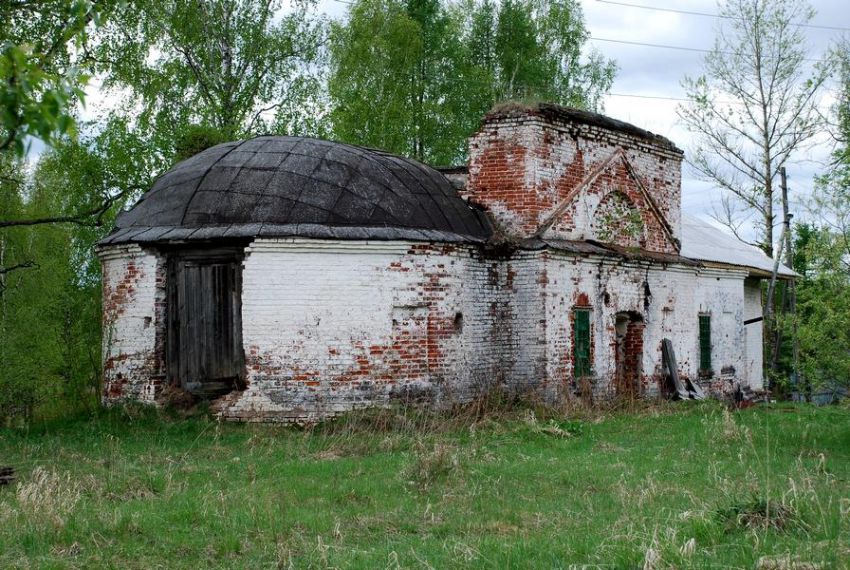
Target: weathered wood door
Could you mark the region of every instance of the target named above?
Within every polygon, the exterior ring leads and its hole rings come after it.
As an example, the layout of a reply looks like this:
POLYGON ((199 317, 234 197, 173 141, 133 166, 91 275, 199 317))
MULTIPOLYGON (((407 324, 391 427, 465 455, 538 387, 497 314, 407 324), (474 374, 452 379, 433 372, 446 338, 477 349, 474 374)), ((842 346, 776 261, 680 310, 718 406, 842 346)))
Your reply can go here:
POLYGON ((240 385, 243 372, 244 362, 241 320, 241 251, 215 250, 217 251, 179 252, 170 254, 167 293, 168 317, 168 369, 171 382, 200 397, 214 397, 227 393, 240 385))

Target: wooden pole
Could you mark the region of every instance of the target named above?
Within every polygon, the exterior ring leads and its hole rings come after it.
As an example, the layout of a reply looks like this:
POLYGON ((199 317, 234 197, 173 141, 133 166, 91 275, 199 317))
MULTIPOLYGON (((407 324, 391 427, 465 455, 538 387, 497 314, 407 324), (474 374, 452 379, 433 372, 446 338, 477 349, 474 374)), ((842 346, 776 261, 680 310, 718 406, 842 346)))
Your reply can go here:
MULTIPOLYGON (((779 368, 779 363, 783 334, 782 327, 776 326, 773 332, 773 342, 771 354, 771 370, 775 373, 779 368)), ((780 167, 781 185, 781 200, 783 215, 782 219, 790 222, 791 216, 789 212, 788 195, 786 171, 784 167, 780 167)), ((783 316, 788 313, 788 295, 789 291, 788 284, 784 283, 782 289, 781 302, 775 313, 782 313, 783 316)), ((785 261, 786 266, 790 267, 790 253, 792 238, 789 225, 784 235, 785 240, 780 242, 785 249, 785 261)), ((781 259, 782 255, 778 253, 776 258, 781 259)))
MULTIPOLYGON (((805 386, 805 382, 801 381, 799 362, 799 349, 798 324, 796 306, 796 280, 792 278, 786 285, 787 301, 787 311, 791 318, 792 328, 792 386, 799 390, 801 386, 805 386)), ((786 235, 785 250, 785 264, 789 269, 793 269, 793 238, 790 229, 790 221, 793 216, 788 211, 788 194, 786 172, 784 167, 781 168, 783 206, 789 230, 786 235)), ((809 394, 804 389, 804 396, 807 401, 809 394)))

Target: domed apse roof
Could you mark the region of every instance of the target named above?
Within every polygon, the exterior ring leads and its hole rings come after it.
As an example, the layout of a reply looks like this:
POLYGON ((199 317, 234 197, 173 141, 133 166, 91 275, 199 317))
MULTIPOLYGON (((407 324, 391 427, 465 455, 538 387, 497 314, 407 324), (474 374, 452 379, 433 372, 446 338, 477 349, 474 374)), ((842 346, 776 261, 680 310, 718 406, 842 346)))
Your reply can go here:
POLYGON ((393 239, 458 242, 484 242, 492 233, 484 215, 467 204, 448 180, 436 170, 418 162, 383 152, 340 143, 301 137, 263 136, 248 140, 222 144, 208 149, 180 163, 160 177, 132 208, 118 215, 115 230, 99 244, 107 244, 189 241, 229 238, 290 237, 353 239, 393 239))

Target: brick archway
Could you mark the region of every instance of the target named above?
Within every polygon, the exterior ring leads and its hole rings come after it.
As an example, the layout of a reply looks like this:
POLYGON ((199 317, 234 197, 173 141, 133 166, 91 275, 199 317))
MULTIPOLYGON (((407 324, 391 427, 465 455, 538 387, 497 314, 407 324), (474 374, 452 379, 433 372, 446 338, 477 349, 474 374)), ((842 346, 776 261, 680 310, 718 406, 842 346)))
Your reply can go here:
POLYGON ((646 247, 646 229, 648 222, 651 222, 648 212, 642 212, 625 192, 620 190, 613 190, 602 198, 591 217, 591 227, 594 239, 606 243, 612 243, 626 247, 641 248, 646 247))
POLYGON ((643 350, 643 337, 645 325, 642 315, 633 311, 623 311, 615 314, 615 364, 614 387, 616 395, 629 398, 639 396, 641 391, 642 362, 643 350))

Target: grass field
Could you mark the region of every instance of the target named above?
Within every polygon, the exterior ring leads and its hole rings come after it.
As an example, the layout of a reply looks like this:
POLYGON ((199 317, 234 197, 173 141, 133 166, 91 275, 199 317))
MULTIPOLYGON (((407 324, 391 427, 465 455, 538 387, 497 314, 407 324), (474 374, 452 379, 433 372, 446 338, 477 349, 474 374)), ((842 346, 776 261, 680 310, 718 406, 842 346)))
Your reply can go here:
POLYGON ((0 489, 0 567, 28 568, 247 568, 564 568, 585 565, 610 568, 757 568, 792 568, 762 559, 778 554, 825 568, 850 568, 850 409, 777 406, 730 412, 718 404, 664 404, 624 412, 553 414, 529 409, 476 416, 468 412, 438 417, 387 411, 353 417, 308 430, 287 427, 221 424, 204 417, 184 419, 148 411, 115 410, 87 418, 22 430, 0 430, 0 465, 14 465, 19 472, 19 483, 0 489))

